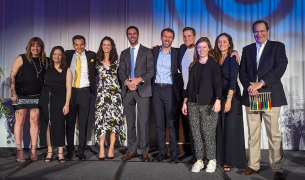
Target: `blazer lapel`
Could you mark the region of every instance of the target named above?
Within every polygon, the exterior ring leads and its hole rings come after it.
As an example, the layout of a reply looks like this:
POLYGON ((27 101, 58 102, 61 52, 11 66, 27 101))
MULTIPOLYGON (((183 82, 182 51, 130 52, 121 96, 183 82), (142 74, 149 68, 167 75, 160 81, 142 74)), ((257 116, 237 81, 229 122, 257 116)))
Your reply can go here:
POLYGON ((90 64, 91 59, 90 59, 88 51, 85 50, 85 53, 87 61, 87 66, 89 70, 90 64))
POLYGON ((256 43, 254 43, 251 47, 250 52, 253 63, 254 64, 253 68, 255 73, 255 77, 257 74, 257 60, 256 62, 257 52, 256 43))
POLYGON ((131 67, 131 59, 130 48, 128 48, 127 51, 125 60, 126 68, 127 72, 129 73, 127 75, 130 79, 131 70, 130 65, 131 67))
POLYGON ((266 43, 266 44, 263 51, 259 62, 258 68, 259 70, 260 66, 264 60, 269 51, 271 47, 271 42, 270 44, 269 39, 266 43))
POLYGON ((137 56, 136 60, 135 69, 136 69, 139 63, 139 59, 142 55, 143 53, 143 49, 142 45, 140 45, 137 56))
MULTIPOLYGON (((175 55, 174 50, 175 49, 171 48, 171 55, 170 53, 171 59, 171 64, 172 76, 177 70, 177 68, 176 64, 177 64, 175 55)), ((172 77, 172 79, 174 79, 173 76, 172 77)))

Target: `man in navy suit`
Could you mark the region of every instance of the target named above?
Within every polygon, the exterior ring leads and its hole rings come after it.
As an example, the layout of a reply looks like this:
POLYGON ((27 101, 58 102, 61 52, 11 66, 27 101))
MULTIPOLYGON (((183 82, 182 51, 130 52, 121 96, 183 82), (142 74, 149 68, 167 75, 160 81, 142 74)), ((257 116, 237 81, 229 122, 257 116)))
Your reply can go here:
POLYGON ((268 40, 269 31, 269 27, 267 22, 260 20, 253 23, 253 32, 256 43, 251 44, 243 48, 239 77, 244 89, 242 97, 242 104, 246 106, 246 111, 249 130, 249 148, 250 152, 249 156, 248 167, 246 170, 241 172, 241 174, 248 175, 259 172, 261 155, 260 153, 261 125, 262 116, 264 120, 269 142, 269 158, 272 169, 274 173, 274 179, 284 179, 283 174, 283 164, 282 143, 281 134, 279 130, 278 118, 280 114, 281 106, 287 105, 287 103, 281 79, 285 72, 288 63, 284 43, 268 40), (261 111, 250 111, 249 95, 252 96, 256 96, 261 92, 271 92, 271 98, 272 106, 271 110, 261 111))
POLYGON ((181 66, 179 56, 179 51, 171 47, 171 45, 174 40, 175 34, 173 30, 168 28, 162 30, 161 35, 162 46, 158 46, 152 49, 153 53, 155 65, 155 75, 153 79, 153 90, 152 103, 155 117, 158 140, 159 154, 153 161, 158 162, 162 161, 167 157, 166 136, 166 123, 169 134, 170 140, 170 148, 171 154, 170 163, 178 163, 177 156, 179 153, 179 149, 177 139, 177 133, 176 129, 177 125, 177 105, 180 99, 180 89, 178 80, 181 75, 181 66))

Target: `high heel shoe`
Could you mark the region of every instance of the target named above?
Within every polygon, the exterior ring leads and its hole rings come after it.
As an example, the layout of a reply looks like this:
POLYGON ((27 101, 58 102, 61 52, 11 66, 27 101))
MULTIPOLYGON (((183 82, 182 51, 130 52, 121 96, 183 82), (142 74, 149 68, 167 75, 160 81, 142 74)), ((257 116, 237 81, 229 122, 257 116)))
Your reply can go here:
MULTIPOLYGON (((20 159, 16 158, 16 162, 21 162, 21 163, 25 162, 25 159, 24 158, 20 159)), ((22 152, 23 155, 23 149, 19 149, 19 151, 17 148, 17 154, 16 152, 18 158, 18 153, 22 152)))
POLYGON ((100 162, 101 161, 105 160, 105 157, 99 157, 100 162))
MULTIPOLYGON (((113 159, 113 156, 111 157, 107 155, 106 158, 109 159, 113 159)), ((114 156, 114 149, 112 151, 114 156)), ((109 155, 109 152, 108 153, 109 155)))
MULTIPOLYGON (((59 163, 65 163, 65 161, 66 163, 65 158, 61 159, 60 160, 59 155, 58 158, 59 163)), ((61 154, 64 154, 62 153, 58 153, 58 155, 61 154)))
POLYGON ((52 154, 51 158, 47 158, 47 155, 44 160, 46 162, 51 162, 53 159, 54 153, 52 152, 47 152, 48 155, 48 153, 52 153, 52 154))
MULTIPOLYGON (((35 151, 35 157, 34 158, 30 157, 30 160, 33 161, 37 161, 37 157, 36 152, 37 148, 32 149, 34 148, 29 149, 32 151, 35 151)), ((31 151, 31 155, 32 157, 32 153, 31 151)))

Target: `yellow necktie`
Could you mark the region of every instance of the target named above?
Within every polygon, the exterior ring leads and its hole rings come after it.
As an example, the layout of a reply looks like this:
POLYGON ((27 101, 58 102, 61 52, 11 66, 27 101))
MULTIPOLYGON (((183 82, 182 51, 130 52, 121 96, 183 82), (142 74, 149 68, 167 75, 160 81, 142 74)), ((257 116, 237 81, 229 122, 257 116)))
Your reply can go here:
POLYGON ((81 60, 80 58, 81 54, 78 54, 77 63, 76 61, 75 75, 74 84, 75 88, 78 88, 80 85, 80 79, 81 65, 81 60))

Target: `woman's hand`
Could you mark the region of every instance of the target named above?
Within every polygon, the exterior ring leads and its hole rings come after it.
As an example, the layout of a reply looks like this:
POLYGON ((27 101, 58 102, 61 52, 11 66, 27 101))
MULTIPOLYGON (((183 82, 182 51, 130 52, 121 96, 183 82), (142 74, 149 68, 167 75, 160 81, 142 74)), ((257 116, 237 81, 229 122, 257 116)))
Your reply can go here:
POLYGON ((229 98, 228 97, 225 104, 224 113, 225 113, 229 112, 231 108, 231 101, 233 101, 229 98))
POLYGON ((187 107, 186 103, 183 103, 182 112, 184 115, 187 115, 187 107))
POLYGON ((212 111, 215 111, 213 112, 218 113, 221 109, 221 101, 218 99, 217 98, 212 109, 212 111))
POLYGON ((69 105, 65 105, 63 108, 63 114, 65 115, 69 113, 69 105))
POLYGON ((18 100, 18 98, 17 94, 14 94, 11 96, 11 100, 13 104, 16 104, 18 100))

